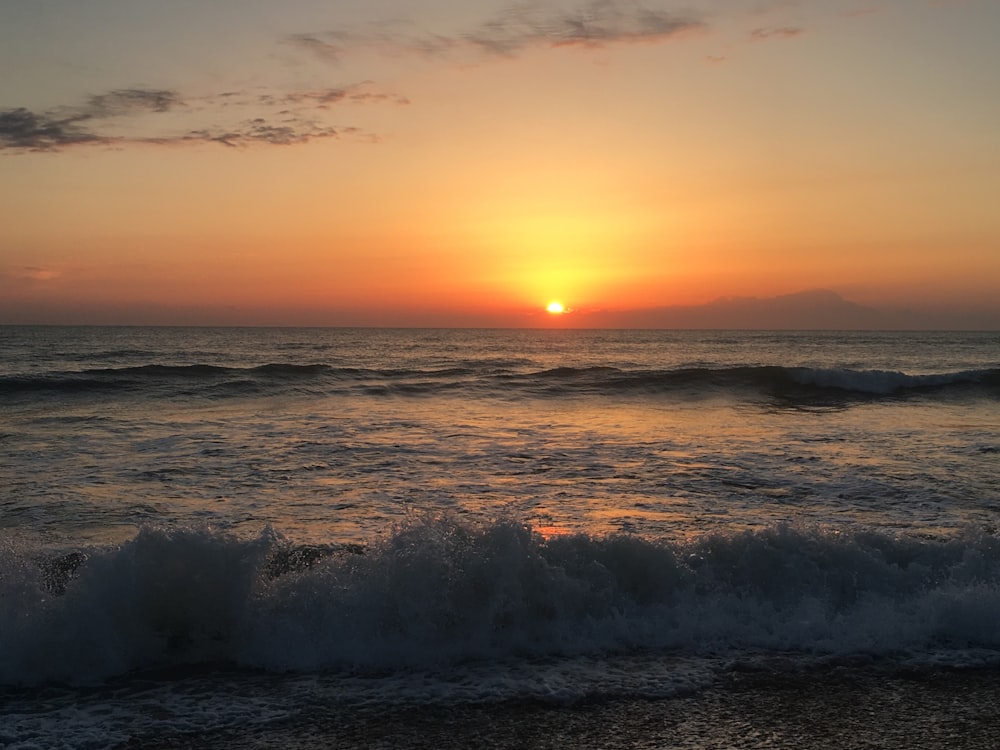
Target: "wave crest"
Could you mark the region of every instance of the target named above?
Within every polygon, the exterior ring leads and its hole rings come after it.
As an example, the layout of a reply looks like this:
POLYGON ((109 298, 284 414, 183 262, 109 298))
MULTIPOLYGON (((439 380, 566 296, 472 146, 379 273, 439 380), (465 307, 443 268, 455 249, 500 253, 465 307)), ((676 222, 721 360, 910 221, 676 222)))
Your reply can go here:
POLYGON ((214 399, 288 391, 320 395, 349 394, 416 396, 473 393, 478 396, 547 398, 580 395, 604 397, 633 394, 685 398, 763 398, 788 404, 821 402, 842 403, 879 398, 932 397, 955 394, 988 399, 1000 398, 1000 369, 985 369, 933 374, 908 374, 896 371, 769 366, 697 367, 657 370, 632 370, 605 366, 556 368, 538 371, 498 368, 492 359, 481 363, 465 362, 461 366, 421 369, 417 368, 377 369, 338 367, 321 363, 273 363, 247 368, 201 364, 179 365, 149 365, 0 378, 0 391, 11 396, 50 392, 67 395, 123 391, 164 395, 203 395, 214 399))
POLYGON ((519 656, 542 657, 663 649, 695 655, 746 650, 884 656, 973 649, 1000 650, 995 623, 1000 614, 1000 538, 981 531, 944 539, 894 537, 874 532, 840 533, 786 526, 732 535, 712 535, 678 544, 626 536, 545 538, 517 520, 503 519, 479 526, 440 518, 419 518, 366 549, 324 545, 299 548, 269 530, 248 538, 206 529, 145 529, 121 546, 46 557, 5 540, 0 553, 0 684, 86 683, 138 669, 185 664, 227 663, 278 670, 425 668, 474 660, 519 656))

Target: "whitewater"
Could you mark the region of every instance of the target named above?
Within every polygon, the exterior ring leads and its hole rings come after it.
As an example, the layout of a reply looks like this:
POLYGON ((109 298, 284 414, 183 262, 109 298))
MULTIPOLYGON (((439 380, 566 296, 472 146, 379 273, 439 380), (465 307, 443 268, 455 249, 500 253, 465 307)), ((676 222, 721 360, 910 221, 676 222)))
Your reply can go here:
MULTIPOLYGON (((457 717, 455 746, 535 744, 518 733, 525 716, 547 729, 611 712, 624 728, 592 746, 673 746, 648 739, 648 711, 693 718, 710 702, 771 701, 793 680, 800 703, 820 679, 827 695, 843 688, 844 674, 870 691, 906 678, 940 685, 942 670, 987 704, 1000 666, 1000 334, 940 333, 6 327, 0 330, 0 747, 369 746, 380 731, 389 746, 447 746, 438 733, 441 710, 457 717), (487 710, 496 729, 489 737, 470 734, 487 710)), ((905 680, 898 697, 925 700, 905 680)))

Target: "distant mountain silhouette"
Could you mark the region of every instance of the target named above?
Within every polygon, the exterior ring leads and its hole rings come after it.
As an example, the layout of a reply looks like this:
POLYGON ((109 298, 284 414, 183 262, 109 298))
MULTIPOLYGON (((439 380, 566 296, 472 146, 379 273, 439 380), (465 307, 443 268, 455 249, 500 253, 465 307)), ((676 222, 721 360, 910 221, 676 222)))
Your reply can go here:
POLYGON ((829 290, 816 289, 768 298, 744 297, 723 297, 702 305, 665 307, 627 311, 609 311, 581 313, 579 323, 586 326, 601 327, 622 327, 716 329, 785 329, 818 330, 925 329, 993 328, 985 317, 973 315, 951 316, 883 310, 854 303, 829 290))
POLYGON ((818 289, 762 299, 749 297, 735 297, 721 298, 702 306, 699 312, 712 317, 730 320, 735 327, 752 328, 836 329, 851 328, 882 328, 889 322, 886 313, 848 301, 833 291, 818 289))

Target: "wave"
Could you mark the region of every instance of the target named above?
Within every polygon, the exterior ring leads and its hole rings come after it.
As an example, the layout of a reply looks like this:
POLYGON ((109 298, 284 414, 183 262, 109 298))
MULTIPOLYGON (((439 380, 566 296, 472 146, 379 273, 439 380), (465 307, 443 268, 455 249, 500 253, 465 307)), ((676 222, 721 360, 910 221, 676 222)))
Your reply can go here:
POLYGON ((555 397, 567 395, 656 395, 688 398, 711 397, 760 397, 787 404, 833 403, 890 398, 953 396, 1000 399, 1000 369, 981 369, 932 374, 909 374, 896 371, 770 366, 696 367, 660 370, 632 370, 606 366, 562 367, 543 370, 527 370, 491 360, 425 369, 413 368, 378 369, 334 366, 321 363, 273 363, 246 368, 204 364, 176 365, 151 364, 133 367, 94 369, 0 378, 0 392, 12 396, 51 392, 62 394, 153 391, 170 395, 221 397, 273 393, 287 389, 319 394, 360 393, 371 395, 431 395, 453 391, 499 397, 555 397))
POLYGON ((0 537, 0 685, 89 684, 136 670, 227 663, 249 668, 284 671, 432 669, 495 659, 575 657, 650 651, 675 655, 800 654, 829 657, 908 658, 960 663, 974 652, 1000 658, 1000 536, 981 530, 945 538, 914 538, 864 531, 845 533, 785 525, 754 532, 710 535, 685 542, 654 541, 630 536, 543 536, 512 518, 474 525, 447 518, 418 517, 369 547, 297 546, 270 530, 244 537, 209 529, 146 528, 120 546, 44 554, 10 537, 0 537))
POLYGON ((794 368, 790 372, 794 381, 803 385, 876 395, 884 395, 920 391, 927 392, 955 387, 981 386, 995 390, 1000 386, 1000 370, 994 369, 961 371, 949 373, 916 375, 892 371, 877 370, 859 371, 847 369, 828 369, 794 368))
POLYGON ((1000 369, 973 370, 939 374, 913 375, 894 371, 768 366, 745 366, 722 368, 688 368, 659 371, 626 371, 605 367, 583 368, 561 368, 545 371, 534 376, 542 380, 586 387, 591 386, 604 390, 699 391, 714 393, 748 390, 791 398, 822 393, 868 397, 938 392, 958 388, 973 389, 996 393, 1000 387, 1000 369))

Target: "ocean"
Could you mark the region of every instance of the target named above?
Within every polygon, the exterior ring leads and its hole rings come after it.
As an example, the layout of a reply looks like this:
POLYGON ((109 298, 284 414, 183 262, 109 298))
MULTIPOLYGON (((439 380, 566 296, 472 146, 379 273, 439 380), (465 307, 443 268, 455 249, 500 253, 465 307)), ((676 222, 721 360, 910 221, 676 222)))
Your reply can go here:
POLYGON ((1000 337, 999 333, 181 328, 0 326, 0 748, 641 747, 995 747, 1000 720, 1000 337))

